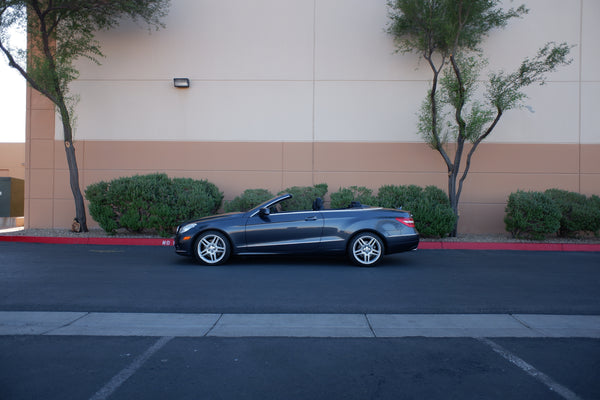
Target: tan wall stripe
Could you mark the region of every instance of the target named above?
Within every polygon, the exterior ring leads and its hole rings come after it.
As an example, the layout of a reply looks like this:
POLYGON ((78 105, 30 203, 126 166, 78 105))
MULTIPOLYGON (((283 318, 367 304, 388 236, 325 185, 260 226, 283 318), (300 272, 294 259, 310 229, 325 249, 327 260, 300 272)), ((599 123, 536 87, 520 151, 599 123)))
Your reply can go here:
MULTIPOLYGON (((447 174, 438 154, 421 143, 355 143, 197 142, 85 141, 76 144, 83 189, 93 182, 138 174, 165 172, 172 176, 207 179, 218 185, 228 201, 248 188, 266 188, 275 193, 287 187, 323 182, 329 184, 329 194, 350 185, 366 186, 374 190, 385 184, 416 184, 421 186, 432 185, 445 189, 447 184, 447 174)), ((600 145, 581 145, 581 172, 579 158, 580 150, 578 145, 561 145, 483 144, 476 156, 461 199, 461 231, 467 233, 502 232, 505 201, 510 193, 517 190, 542 190, 555 187, 591 194, 600 194, 600 166, 594 160, 600 159, 600 145)), ((36 156, 29 170, 31 211, 28 223, 30 227, 48 226, 64 228, 69 226, 73 217, 73 203, 68 182, 69 177, 62 142, 40 140, 31 142, 31 153, 36 156)))

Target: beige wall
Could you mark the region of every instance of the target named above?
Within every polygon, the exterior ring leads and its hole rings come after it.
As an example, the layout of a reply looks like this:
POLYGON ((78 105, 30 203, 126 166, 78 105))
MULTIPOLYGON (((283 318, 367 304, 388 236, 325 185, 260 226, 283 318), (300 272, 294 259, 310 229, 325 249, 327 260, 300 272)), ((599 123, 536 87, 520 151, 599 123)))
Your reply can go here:
MULTIPOLYGON (((432 75, 418 54, 396 54, 392 38, 384 32, 389 19, 385 0, 230 0, 174 0, 164 29, 150 34, 132 22, 98 36, 106 56, 99 66, 82 59, 79 65, 81 76, 71 87, 79 94, 77 138, 81 140, 231 141, 420 142, 416 132, 417 114, 432 75), (191 88, 186 90, 173 89, 173 77, 191 78, 191 88)), ((600 31, 594 17, 600 13, 598 0, 523 0, 531 12, 523 18, 511 21, 507 29, 494 31, 483 45, 489 64, 482 77, 489 71, 515 70, 524 57, 532 56, 548 41, 574 44, 572 64, 549 75, 547 85, 528 88, 527 110, 513 110, 505 115, 488 142, 499 143, 599 143, 598 122, 600 56, 596 44, 600 31)), ((507 6, 514 7, 517 3, 505 0, 507 6)))
MULTIPOLYGON (((79 97, 75 138, 82 188, 100 180, 159 171, 178 176, 209 179, 221 188, 229 200, 248 188, 266 188, 276 192, 290 186, 328 182, 331 193, 344 186, 357 185, 375 189, 385 184, 433 184, 446 189, 447 173, 439 155, 423 144, 416 133, 416 113, 428 88, 429 71, 417 55, 394 53, 394 43, 384 30, 387 22, 386 0, 227 0, 173 0, 165 29, 150 34, 132 22, 98 36, 106 56, 100 66, 82 60, 78 65, 81 75, 71 88, 79 97), (190 89, 174 89, 173 77, 190 77, 190 89)), ((484 44, 490 70, 513 70, 525 56, 532 56, 546 41, 573 43, 573 63, 550 75, 547 85, 528 89, 528 109, 506 112, 490 139, 479 148, 461 198, 461 232, 503 232, 504 205, 509 194, 517 189, 538 190, 554 187, 600 195, 600 47, 596 44, 600 29, 596 21, 600 8, 598 0, 524 0, 531 11, 525 18, 511 22, 505 30, 493 32, 484 44)), ((28 99, 26 213, 29 227, 70 227, 74 212, 59 122, 48 102, 29 92, 28 99)))
POLYGON ((0 143, 0 177, 10 177, 24 179, 25 175, 25 143, 0 143))

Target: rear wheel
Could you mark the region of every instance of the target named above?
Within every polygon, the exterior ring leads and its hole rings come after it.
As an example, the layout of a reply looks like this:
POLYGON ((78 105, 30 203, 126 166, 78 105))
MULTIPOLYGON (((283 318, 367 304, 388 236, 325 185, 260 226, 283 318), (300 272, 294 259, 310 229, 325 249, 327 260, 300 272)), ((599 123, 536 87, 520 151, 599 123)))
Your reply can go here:
POLYGON ((215 231, 209 231, 200 235, 196 241, 194 249, 194 255, 196 260, 200 263, 206 265, 220 265, 225 263, 229 259, 231 252, 231 246, 228 239, 222 233, 215 231))
POLYGON ((384 247, 383 242, 379 236, 373 233, 366 232, 357 235, 352 240, 348 249, 348 255, 354 264, 361 266, 374 266, 380 261, 384 253, 384 247))

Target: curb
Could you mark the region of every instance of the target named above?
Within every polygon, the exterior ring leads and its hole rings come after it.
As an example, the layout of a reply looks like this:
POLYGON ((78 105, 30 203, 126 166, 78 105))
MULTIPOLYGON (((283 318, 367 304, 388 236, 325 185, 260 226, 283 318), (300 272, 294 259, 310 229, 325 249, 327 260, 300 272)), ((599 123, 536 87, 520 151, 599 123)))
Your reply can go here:
POLYGON ((23 236, 0 236, 0 242, 40 243, 45 244, 76 244, 99 245, 131 245, 154 246, 174 246, 175 240, 171 238, 111 238, 89 237, 82 238, 62 237, 23 236))
POLYGON ((502 250, 525 251, 556 251, 587 252, 600 252, 600 244, 587 244, 565 243, 522 243, 500 242, 428 242, 421 241, 417 249, 424 250, 502 250))
MULTIPOLYGON (((554 243, 532 243, 490 242, 454 242, 432 241, 420 241, 418 248, 420 250, 502 250, 525 251, 592 252, 600 252, 600 244, 554 243)), ((0 236, 0 242, 42 243, 43 244, 76 244, 99 245, 127 245, 150 246, 174 246, 175 242, 173 238, 111 238, 89 237, 84 238, 62 237, 22 236, 0 236)))

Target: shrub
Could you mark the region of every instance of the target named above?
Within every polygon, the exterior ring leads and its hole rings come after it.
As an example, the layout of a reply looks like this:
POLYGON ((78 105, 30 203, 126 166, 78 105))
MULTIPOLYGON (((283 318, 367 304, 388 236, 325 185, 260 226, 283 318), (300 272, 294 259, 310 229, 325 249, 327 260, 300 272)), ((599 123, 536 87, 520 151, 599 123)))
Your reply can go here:
POLYGON ((586 195, 559 189, 548 189, 545 193, 552 198, 561 213, 560 224, 558 235, 562 237, 573 237, 582 232, 597 232, 599 228, 597 223, 600 219, 600 207, 594 204, 594 200, 586 198, 586 195))
POLYGON ((444 191, 434 186, 428 186, 424 189, 415 185, 407 185, 399 186, 388 185, 380 187, 377 197, 378 205, 383 207, 394 208, 402 208, 411 212, 415 221, 415 225, 421 236, 426 237, 444 237, 449 235, 453 230, 456 220, 455 216, 447 196, 444 191))
POLYGON ((434 186, 427 186, 423 191, 423 196, 421 201, 410 205, 412 211, 414 208, 413 217, 415 218, 417 230, 422 233, 424 237, 434 237, 439 238, 448 236, 453 230, 456 223, 456 217, 450 203, 448 197, 444 191, 434 186), (417 217, 414 216, 416 212, 417 217))
POLYGON ((589 206, 593 211, 593 217, 590 219, 588 228, 587 230, 594 233, 596 236, 600 236, 600 196, 593 195, 588 198, 587 202, 588 202, 589 206))
POLYGON ((225 211, 228 212, 242 211, 243 212, 247 211, 268 200, 273 197, 273 194, 269 191, 265 189, 246 189, 242 195, 235 197, 232 201, 225 203, 225 211))
POLYGON ((352 186, 348 188, 340 188, 338 192, 332 193, 330 197, 331 201, 331 208, 345 208, 349 206, 353 201, 357 201, 362 204, 371 205, 376 204, 376 199, 372 194, 372 190, 365 187, 352 186))
POLYGON ((218 210, 224 197, 215 185, 205 180, 194 180, 190 178, 179 178, 169 179, 167 174, 158 174, 140 175, 118 178, 109 182, 102 181, 88 186, 85 192, 85 196, 90 203, 89 210, 92 217, 106 232, 114 234, 117 229, 123 228, 132 232, 140 232, 144 230, 156 230, 162 235, 167 236, 172 233, 177 224, 185 220, 213 214, 218 210))
POLYGON ((560 227, 561 214, 554 200, 547 194, 540 192, 532 192, 519 191, 510 194, 506 208, 506 215, 504 219, 507 231, 511 233, 513 237, 538 240, 544 240, 550 234, 557 232, 560 227))
POLYGON ((324 183, 311 186, 302 187, 296 186, 286 189, 278 194, 290 193, 293 197, 289 200, 284 202, 282 210, 284 211, 288 211, 311 210, 314 200, 318 197, 324 197, 328 190, 328 185, 324 183))
POLYGON ((423 189, 421 187, 414 185, 403 185, 399 186, 391 185, 384 185, 378 190, 377 201, 379 206, 389 208, 408 208, 407 204, 413 203, 422 196, 423 189))

